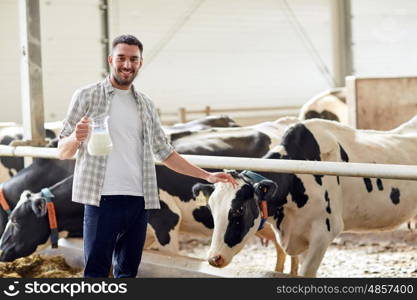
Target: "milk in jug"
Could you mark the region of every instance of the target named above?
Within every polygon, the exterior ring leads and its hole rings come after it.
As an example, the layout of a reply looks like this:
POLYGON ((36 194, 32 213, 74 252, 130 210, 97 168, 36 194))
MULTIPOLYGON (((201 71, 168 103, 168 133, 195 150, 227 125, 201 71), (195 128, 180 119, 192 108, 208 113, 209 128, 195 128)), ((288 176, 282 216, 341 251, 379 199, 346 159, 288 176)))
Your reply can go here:
POLYGON ((91 155, 107 155, 111 153, 113 147, 111 139, 108 128, 108 116, 104 117, 96 118, 92 121, 91 130, 89 141, 87 147, 88 153, 91 155))

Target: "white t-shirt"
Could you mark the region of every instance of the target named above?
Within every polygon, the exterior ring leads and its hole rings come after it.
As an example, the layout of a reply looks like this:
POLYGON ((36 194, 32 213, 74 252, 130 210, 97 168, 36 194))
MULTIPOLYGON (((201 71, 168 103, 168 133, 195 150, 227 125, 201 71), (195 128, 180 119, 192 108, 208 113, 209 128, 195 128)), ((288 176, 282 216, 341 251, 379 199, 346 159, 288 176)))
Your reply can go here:
POLYGON ((120 195, 143 196, 142 177, 142 168, 143 148, 142 129, 137 106, 131 90, 126 90, 114 89, 114 94, 110 104, 110 109, 108 122, 109 130, 113 145, 113 149, 108 158, 103 187, 101 195, 120 195))

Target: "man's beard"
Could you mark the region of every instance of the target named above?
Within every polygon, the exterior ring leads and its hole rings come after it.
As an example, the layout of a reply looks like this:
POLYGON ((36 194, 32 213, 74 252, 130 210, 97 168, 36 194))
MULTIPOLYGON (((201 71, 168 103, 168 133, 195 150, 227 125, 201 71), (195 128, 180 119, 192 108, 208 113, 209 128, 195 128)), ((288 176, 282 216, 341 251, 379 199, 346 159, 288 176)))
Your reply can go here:
POLYGON ((134 73, 132 73, 131 79, 127 80, 125 80, 119 77, 117 73, 117 70, 113 69, 112 76, 114 80, 118 85, 123 86, 128 86, 133 82, 137 75, 138 71, 138 70, 134 73))

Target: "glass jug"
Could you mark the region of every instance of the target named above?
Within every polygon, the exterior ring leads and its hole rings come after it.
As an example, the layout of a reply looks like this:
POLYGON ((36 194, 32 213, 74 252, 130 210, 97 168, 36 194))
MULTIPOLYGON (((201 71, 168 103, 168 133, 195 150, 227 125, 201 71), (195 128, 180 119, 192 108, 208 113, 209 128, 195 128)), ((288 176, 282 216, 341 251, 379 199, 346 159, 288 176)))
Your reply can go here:
POLYGON ((111 138, 109 133, 108 126, 108 116, 100 117, 92 119, 90 136, 87 147, 88 153, 91 155, 107 155, 111 153, 113 147, 111 138))

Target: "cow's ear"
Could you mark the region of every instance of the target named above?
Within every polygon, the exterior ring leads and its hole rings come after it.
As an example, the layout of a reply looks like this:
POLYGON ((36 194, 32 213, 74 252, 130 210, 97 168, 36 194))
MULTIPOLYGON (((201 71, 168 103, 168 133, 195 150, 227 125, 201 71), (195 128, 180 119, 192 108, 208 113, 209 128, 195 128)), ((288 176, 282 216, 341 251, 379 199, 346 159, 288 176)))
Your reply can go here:
POLYGON ((45 216, 47 212, 47 208, 46 201, 44 198, 38 198, 32 201, 32 209, 35 214, 37 217, 41 217, 45 216))
POLYGON ((197 200, 200 199, 200 201, 204 202, 207 204, 209 198, 214 190, 214 184, 210 184, 196 183, 192 188, 193 197, 197 200))
POLYGON ((265 179, 259 182, 254 185, 255 191, 256 196, 259 201, 264 200, 268 201, 272 199, 275 195, 277 191, 278 187, 276 183, 270 180, 265 179))

